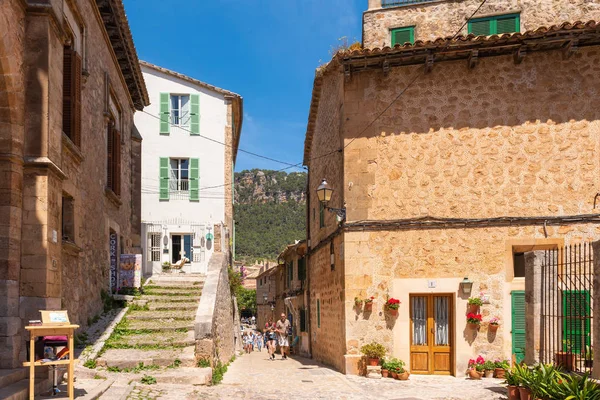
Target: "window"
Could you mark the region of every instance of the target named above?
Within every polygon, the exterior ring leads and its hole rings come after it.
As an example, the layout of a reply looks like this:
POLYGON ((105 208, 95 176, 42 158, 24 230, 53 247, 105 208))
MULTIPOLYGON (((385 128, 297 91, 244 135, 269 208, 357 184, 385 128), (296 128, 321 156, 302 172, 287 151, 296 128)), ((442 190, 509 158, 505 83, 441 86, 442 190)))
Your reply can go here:
POLYGON ((107 127, 107 188, 117 195, 120 195, 121 171, 121 134, 117 127, 117 125, 113 114, 111 111, 107 127))
POLYGON ((81 145, 81 87, 82 61, 80 57, 71 45, 64 47, 63 54, 63 112, 62 129, 66 136, 78 147, 81 145))
POLYGON ((298 280, 302 281, 305 280, 306 280, 306 259, 307 258, 303 257, 298 260, 298 280))
POLYGON ((171 102, 171 106, 170 110, 171 116, 171 124, 181 126, 188 126, 190 117, 189 108, 190 104, 189 99, 189 95, 181 95, 171 94, 170 98, 171 102))
POLYGON ((160 261, 161 256, 160 255, 160 242, 161 234, 159 233, 150 233, 152 234, 149 234, 150 247, 149 245, 150 251, 149 257, 151 261, 155 262, 160 261))
POLYGON ((335 258, 334 245, 333 241, 331 242, 330 243, 330 259, 331 271, 334 271, 335 269, 335 258))
POLYGON ((306 322, 306 316, 307 310, 305 309, 301 309, 300 312, 300 330, 301 332, 305 332, 307 331, 306 322))
POLYGON ((195 201, 199 200, 199 158, 173 158, 161 157, 159 165, 159 200, 169 200, 171 196, 175 199, 195 201))
POLYGON ((323 203, 320 203, 319 208, 319 223, 320 228, 323 228, 325 225, 325 215, 324 210, 325 212, 325 207, 323 203))
POLYGON ((321 312, 320 299, 317 299, 317 327, 320 328, 321 326, 321 312))
POLYGON ((468 22, 468 32, 478 36, 482 35, 486 36, 490 35, 508 33, 520 32, 520 14, 507 14, 505 15, 473 19, 468 22))
POLYGON ((62 240, 74 243, 75 242, 74 227, 74 202, 72 197, 67 194, 63 193, 62 200, 62 219, 61 223, 62 229, 62 240))
POLYGON ((524 253, 514 253, 513 256, 513 266, 514 270, 513 270, 515 279, 516 278, 524 278, 525 276, 525 264, 524 253))
POLYGON ((414 43, 414 26, 410 27, 405 27, 393 29, 391 31, 391 47, 395 46, 396 44, 403 45, 407 42, 414 43))

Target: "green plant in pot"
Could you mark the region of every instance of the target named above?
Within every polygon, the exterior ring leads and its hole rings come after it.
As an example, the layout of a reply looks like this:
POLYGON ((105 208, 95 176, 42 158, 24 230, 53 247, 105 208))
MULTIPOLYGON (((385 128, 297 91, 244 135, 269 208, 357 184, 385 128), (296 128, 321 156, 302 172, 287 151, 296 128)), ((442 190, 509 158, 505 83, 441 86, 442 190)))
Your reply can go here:
POLYGON ((495 364, 493 361, 489 360, 487 361, 485 361, 483 367, 485 373, 485 377, 488 378, 493 378, 495 368, 495 364))
POLYGON ((483 303, 480 297, 472 297, 468 299, 468 313, 477 313, 478 309, 482 306, 483 303))
POLYGON ((404 368, 405 366, 405 362, 401 360, 398 360, 397 375, 397 379, 402 380, 408 380, 410 375, 410 373, 404 368))
POLYGON ((507 384, 508 398, 510 400, 520 400, 519 387, 522 383, 522 382, 518 373, 515 367, 505 371, 505 383, 507 384))
POLYGON ((504 360, 496 359, 494 362, 494 374, 496 378, 501 379, 505 379, 505 374, 510 368, 510 361, 508 360, 504 360))
POLYGON ((382 377, 386 378, 387 377, 388 377, 390 372, 389 367, 389 361, 385 359, 382 359, 381 362, 381 369, 382 377))
POLYGON ((363 353, 368 360, 369 365, 374 366, 380 365, 379 364, 380 359, 384 357, 386 353, 386 349, 383 345, 376 342, 371 342, 373 343, 363 345, 361 348, 361 353, 363 353))

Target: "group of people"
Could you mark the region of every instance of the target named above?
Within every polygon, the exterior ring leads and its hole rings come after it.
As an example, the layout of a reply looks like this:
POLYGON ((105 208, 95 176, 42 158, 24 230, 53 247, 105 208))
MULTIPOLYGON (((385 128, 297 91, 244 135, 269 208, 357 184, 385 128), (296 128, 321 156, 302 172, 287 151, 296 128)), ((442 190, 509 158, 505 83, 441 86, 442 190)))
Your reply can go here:
POLYGON ((256 349, 261 352, 263 345, 267 349, 270 360, 274 360, 277 345, 280 345, 280 353, 283 360, 285 360, 289 354, 289 341, 288 336, 291 326, 289 321, 284 313, 282 313, 280 318, 275 324, 271 321, 267 322, 263 332, 258 331, 254 332, 252 331, 244 332, 243 337, 244 349, 246 353, 250 353, 256 349))

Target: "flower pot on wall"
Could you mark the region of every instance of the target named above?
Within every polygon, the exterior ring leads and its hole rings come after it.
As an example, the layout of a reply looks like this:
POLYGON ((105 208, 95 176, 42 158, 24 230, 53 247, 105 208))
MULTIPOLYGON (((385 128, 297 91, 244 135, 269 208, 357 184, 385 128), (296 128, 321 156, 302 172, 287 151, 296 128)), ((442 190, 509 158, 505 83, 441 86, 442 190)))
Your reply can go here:
POLYGON ((495 324, 490 324, 488 327, 488 329, 489 331, 494 333, 498 331, 499 325, 495 324))
POLYGON ((372 301, 364 304, 364 311, 370 311, 368 312, 372 311, 373 305, 372 301))
POLYGON ((475 304, 468 304, 468 313, 477 313, 479 306, 475 304))
POLYGON ((508 399, 511 400, 520 400, 520 394, 518 386, 510 385, 507 387, 508 395, 508 399))
POLYGON ((477 330, 479 328, 480 324, 474 323, 467 323, 468 328, 472 330, 477 330))
POLYGON ((389 309, 387 310, 390 315, 396 317, 398 316, 398 309, 389 309))

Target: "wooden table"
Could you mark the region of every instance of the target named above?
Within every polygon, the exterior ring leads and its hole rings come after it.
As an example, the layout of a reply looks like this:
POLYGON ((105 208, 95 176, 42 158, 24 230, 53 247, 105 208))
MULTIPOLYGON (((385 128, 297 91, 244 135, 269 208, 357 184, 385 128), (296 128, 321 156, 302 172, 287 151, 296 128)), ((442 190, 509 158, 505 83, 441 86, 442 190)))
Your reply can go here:
POLYGON ((30 362, 23 362, 23 366, 30 367, 29 399, 34 400, 35 380, 35 366, 68 365, 68 394, 70 400, 74 399, 74 368, 75 358, 74 338, 73 334, 75 329, 79 328, 79 325, 69 324, 70 325, 54 326, 43 325, 35 326, 27 326, 24 328, 30 332, 30 362), (35 361, 35 338, 43 336, 67 336, 68 340, 69 360, 60 360, 47 362, 35 361))

